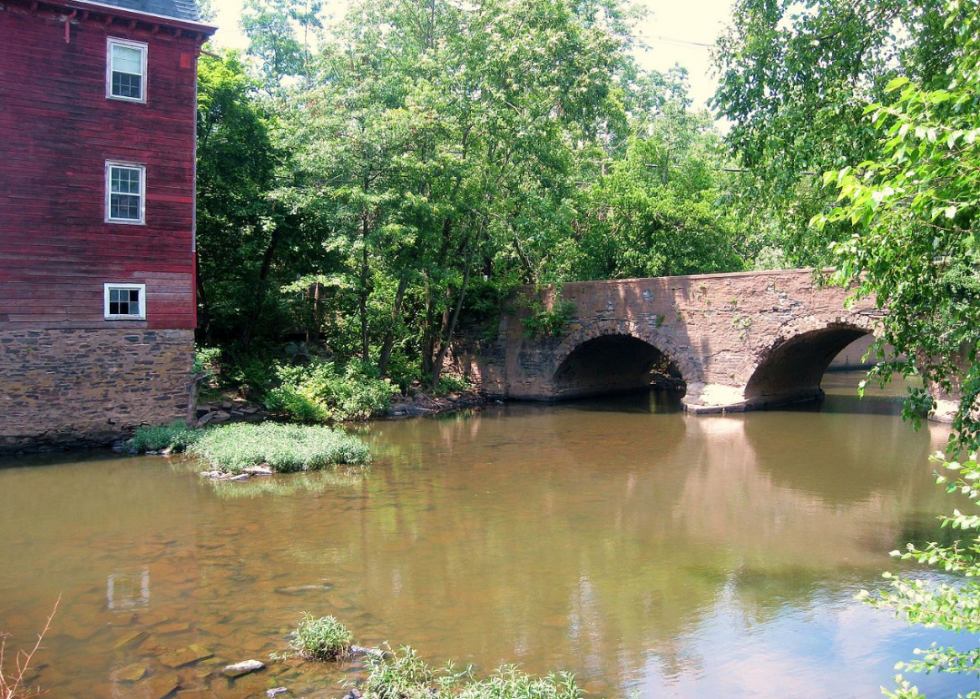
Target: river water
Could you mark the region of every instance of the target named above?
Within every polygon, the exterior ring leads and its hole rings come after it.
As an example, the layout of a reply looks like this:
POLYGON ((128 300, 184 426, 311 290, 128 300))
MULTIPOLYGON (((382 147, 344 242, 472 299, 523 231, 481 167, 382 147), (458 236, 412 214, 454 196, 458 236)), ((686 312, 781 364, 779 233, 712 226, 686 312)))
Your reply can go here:
MULTIPOLYGON (((855 374, 827 374, 824 385, 830 395, 819 408, 694 417, 663 393, 549 406, 510 403, 473 415, 378 423, 362 430, 378 455, 369 470, 279 477, 240 484, 202 482, 189 463, 157 457, 122 458, 104 454, 0 461, 0 628, 13 634, 10 646, 28 646, 60 594, 61 601, 32 679, 55 697, 262 697, 267 687, 290 686, 295 697, 340 697, 342 679, 357 679, 360 667, 282 662, 233 682, 219 676, 222 665, 287 650, 286 636, 305 612, 340 617, 363 645, 412 645, 431 663, 474 663, 482 673, 510 662, 533 674, 566 669, 597 696, 825 698, 872 697, 891 684, 894 663, 934 640, 967 646, 975 640, 916 628, 854 600, 857 591, 882 586, 881 571, 898 566, 887 554, 907 541, 938 537, 935 514, 952 508, 947 496, 934 485, 927 456, 945 443, 947 429, 933 424, 917 434, 899 420, 894 397, 854 398, 855 374)), ((944 697, 976 688, 976 678, 917 677, 919 687, 944 697)))

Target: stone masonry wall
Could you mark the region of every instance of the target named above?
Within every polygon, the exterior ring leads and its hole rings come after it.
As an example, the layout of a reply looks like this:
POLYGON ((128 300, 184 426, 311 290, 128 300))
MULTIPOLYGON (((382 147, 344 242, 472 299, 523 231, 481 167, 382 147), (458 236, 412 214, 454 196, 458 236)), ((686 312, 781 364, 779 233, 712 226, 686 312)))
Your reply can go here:
MULTIPOLYGON (((575 309, 569 322, 557 337, 528 336, 521 322, 531 304, 519 302, 522 295, 536 297, 546 309, 554 304, 555 289, 548 287, 519 289, 502 318, 493 353, 487 359, 477 358, 482 389, 494 396, 547 401, 559 395, 561 387, 556 385, 556 373, 577 348, 596 338, 613 335, 631 336, 657 348, 673 362, 688 387, 684 403, 690 410, 745 407, 746 401, 767 402, 771 398, 746 395, 749 383, 772 368, 776 373, 764 388, 776 392, 775 399, 806 397, 819 392, 819 377, 830 358, 860 334, 873 332, 880 312, 869 298, 849 308, 844 305, 849 291, 837 287, 816 285, 813 270, 780 271, 572 283, 565 283, 560 296, 575 309), (811 372, 794 386, 794 367, 812 363, 811 372)), ((626 358, 609 355, 606 360, 615 364, 626 358)))
POLYGON ((0 330, 0 454, 48 446, 72 447, 102 445, 128 435, 140 424, 159 424, 188 418, 192 386, 193 330, 99 329, 63 329, 21 330, 0 330))

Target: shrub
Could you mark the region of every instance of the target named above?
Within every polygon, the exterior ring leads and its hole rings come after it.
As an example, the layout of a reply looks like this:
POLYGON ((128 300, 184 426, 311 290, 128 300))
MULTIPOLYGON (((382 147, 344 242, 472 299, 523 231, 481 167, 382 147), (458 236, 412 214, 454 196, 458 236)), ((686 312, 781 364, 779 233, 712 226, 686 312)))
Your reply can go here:
POLYGON ((340 622, 333 616, 317 618, 308 613, 304 613, 303 619, 300 623, 290 644, 298 654, 307 659, 325 661, 342 659, 350 655, 353 638, 352 633, 340 622))
POLYGON ((223 371, 224 383, 237 389, 245 396, 254 398, 262 395, 274 381, 275 375, 275 364, 262 356, 255 354, 250 354, 235 358, 223 371))
POLYGON ((220 372, 220 363, 221 349, 216 347, 196 347, 192 369, 192 374, 205 374, 208 378, 213 377, 220 372))
POLYGON ((470 667, 459 673, 450 665, 434 670, 419 658, 415 650, 405 647, 387 657, 373 655, 369 660, 371 670, 366 685, 369 699, 581 699, 583 693, 569 673, 553 673, 544 677, 535 677, 523 673, 513 666, 502 667, 485 679, 477 679, 470 667))
POLYGON ((271 423, 257 424, 239 423, 208 429, 188 450, 203 458, 216 468, 239 473, 247 467, 265 463, 276 472, 290 472, 321 469, 336 464, 358 465, 370 462, 369 449, 362 441, 341 431, 322 426, 302 426, 271 423))
POLYGON ((197 440, 201 433, 196 431, 189 427, 182 421, 178 420, 167 425, 157 426, 142 426, 137 429, 133 438, 129 441, 129 445, 138 452, 157 451, 168 449, 173 452, 180 452, 184 451, 197 440))
POLYGON ((474 387, 472 385, 465 376, 441 375, 437 386, 434 392, 437 395, 442 395, 470 390, 474 387))
POLYGON ((532 297, 523 297, 523 305, 529 311, 529 315, 524 316, 521 321, 524 328, 525 338, 544 337, 557 337, 561 335, 569 324, 577 311, 575 304, 569 301, 563 300, 561 296, 561 288, 555 292, 550 309, 540 299, 532 297))
POLYGON ((299 422, 318 422, 359 420, 382 414, 387 411, 392 395, 398 391, 390 382, 373 375, 369 369, 356 362, 351 362, 345 367, 337 367, 333 362, 315 361, 307 366, 278 366, 275 371, 280 385, 267 393, 265 404, 268 409, 286 415, 299 422))

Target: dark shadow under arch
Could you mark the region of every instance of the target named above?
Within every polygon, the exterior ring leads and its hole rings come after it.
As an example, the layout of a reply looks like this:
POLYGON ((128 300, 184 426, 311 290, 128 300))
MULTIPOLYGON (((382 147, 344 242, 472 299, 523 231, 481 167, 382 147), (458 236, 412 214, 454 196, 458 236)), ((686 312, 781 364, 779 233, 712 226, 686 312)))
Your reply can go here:
POLYGON ((775 345, 757 367, 748 382, 744 395, 747 403, 754 407, 776 406, 816 399, 824 395, 820 385, 823 376, 833 359, 846 347, 855 340, 870 333, 864 329, 849 325, 839 325, 806 332, 775 345))
POLYGON ((560 364, 554 375, 554 397, 559 400, 592 396, 609 395, 648 390, 651 386, 683 390, 684 381, 676 365, 668 356, 652 345, 631 335, 603 335, 576 346, 560 364))

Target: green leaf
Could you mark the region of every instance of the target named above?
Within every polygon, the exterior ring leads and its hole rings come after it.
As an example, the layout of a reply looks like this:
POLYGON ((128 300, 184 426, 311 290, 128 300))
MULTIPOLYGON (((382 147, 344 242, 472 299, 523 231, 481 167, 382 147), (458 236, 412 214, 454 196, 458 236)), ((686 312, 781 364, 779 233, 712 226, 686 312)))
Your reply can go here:
POLYGON ((897 77, 892 80, 886 85, 885 92, 892 92, 902 87, 910 82, 909 78, 905 77, 897 77))

